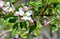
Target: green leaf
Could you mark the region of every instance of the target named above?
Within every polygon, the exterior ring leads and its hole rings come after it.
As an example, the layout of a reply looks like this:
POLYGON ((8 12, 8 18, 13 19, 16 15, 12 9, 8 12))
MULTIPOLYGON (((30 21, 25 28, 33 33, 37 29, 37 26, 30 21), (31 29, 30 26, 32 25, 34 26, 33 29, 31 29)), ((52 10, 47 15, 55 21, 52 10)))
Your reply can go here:
POLYGON ((2 22, 2 26, 4 26, 6 21, 3 19, 0 21, 2 22))
POLYGON ((24 20, 24 22, 20 22, 20 25, 21 29, 27 29, 27 24, 24 20))
POLYGON ((9 20, 10 23, 15 23, 17 19, 16 17, 11 17, 9 20))
POLYGON ((14 14, 9 13, 7 14, 3 17, 6 21, 7 18, 14 17, 14 14))
POLYGON ((14 36, 18 28, 18 23, 15 23, 13 26, 12 32, 12 36, 14 36))
POLYGON ((0 9, 0 12, 2 12, 2 9, 0 9))
POLYGON ((34 34, 36 36, 38 36, 39 32, 40 31, 35 31, 34 34))
POLYGON ((20 26, 21 30, 23 26, 22 23, 23 22, 20 22, 20 26))
POLYGON ((57 31, 58 31, 58 25, 56 24, 55 26, 53 23, 52 27, 52 31, 53 33, 57 31))
POLYGON ((60 0, 49 0, 50 4, 51 3, 59 2, 60 0))
POLYGON ((30 34, 33 30, 34 32, 34 28, 35 29, 37 25, 35 21, 34 24, 29 30, 29 32, 30 34))
POLYGON ((18 0, 10 0, 11 3, 14 3, 18 0))
POLYGON ((27 29, 27 25, 25 21, 23 23, 24 28, 27 29))
POLYGON ((21 37, 24 39, 28 38, 27 37, 27 34, 23 33, 22 35, 21 33, 21 37))

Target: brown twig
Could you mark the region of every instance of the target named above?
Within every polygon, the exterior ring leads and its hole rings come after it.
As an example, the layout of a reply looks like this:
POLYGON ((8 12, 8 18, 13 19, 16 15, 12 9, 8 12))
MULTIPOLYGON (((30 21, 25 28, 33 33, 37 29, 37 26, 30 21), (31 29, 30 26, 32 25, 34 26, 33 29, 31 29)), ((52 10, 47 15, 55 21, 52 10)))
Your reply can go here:
POLYGON ((47 4, 46 3, 45 9, 41 11, 38 15, 41 15, 48 9, 49 5, 47 4))

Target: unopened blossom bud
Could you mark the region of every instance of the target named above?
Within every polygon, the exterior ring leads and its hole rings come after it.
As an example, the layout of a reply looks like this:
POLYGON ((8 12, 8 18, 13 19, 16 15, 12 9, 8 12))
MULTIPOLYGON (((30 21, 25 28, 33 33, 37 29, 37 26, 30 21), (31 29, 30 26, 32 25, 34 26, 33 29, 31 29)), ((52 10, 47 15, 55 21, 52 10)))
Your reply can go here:
POLYGON ((25 5, 23 8, 24 11, 27 11, 28 9, 27 5, 26 7, 25 5))
POLYGON ((1 12, 3 13, 1 14, 6 15, 6 12, 4 11, 1 12))
POLYGON ((5 3, 1 0, 0 1, 0 8, 2 8, 4 4, 5 3))
POLYGON ((43 21, 43 25, 46 26, 46 25, 48 21, 49 20, 45 19, 43 21))
POLYGON ((13 15, 15 16, 19 16, 19 12, 18 11, 13 15))
POLYGON ((33 19, 30 19, 30 23, 34 23, 33 19))

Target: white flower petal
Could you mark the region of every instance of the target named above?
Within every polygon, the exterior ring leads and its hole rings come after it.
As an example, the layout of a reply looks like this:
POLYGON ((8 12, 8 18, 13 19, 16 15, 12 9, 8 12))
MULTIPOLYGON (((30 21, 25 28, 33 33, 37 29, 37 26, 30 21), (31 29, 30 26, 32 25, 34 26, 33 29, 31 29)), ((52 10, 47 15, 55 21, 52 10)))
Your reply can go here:
POLYGON ((32 20, 30 19, 32 18, 27 16, 27 20, 32 20))
POLYGON ((13 11, 12 7, 10 7, 9 12, 13 11))
POLYGON ((24 11, 20 11, 19 13, 21 17, 22 16, 24 15, 24 11))
POLYGON ((19 8, 20 17, 21 16, 25 15, 24 14, 23 8, 19 8))
POLYGON ((32 14, 28 12, 24 13, 28 16, 30 16, 32 14))
POLYGON ((21 19, 24 19, 26 21, 27 20, 27 16, 25 16, 21 19))
POLYGON ((31 17, 25 16, 24 15, 22 19, 27 20, 31 20, 31 17))
POLYGON ((19 8, 19 12, 23 11, 23 8, 19 8))
POLYGON ((14 5, 13 4, 12 7, 14 11, 15 9, 14 5))
POLYGON ((10 7, 10 2, 7 2, 6 5, 6 7, 10 7))
POLYGON ((26 12, 27 17, 28 16, 32 15, 32 11, 30 10, 26 12))
POLYGON ((15 12, 14 16, 19 16, 19 12, 17 12, 19 11, 15 12))
POLYGON ((0 7, 3 7, 4 3, 3 1, 0 1, 0 7))
POLYGON ((3 10, 6 12, 8 12, 8 9, 5 7, 3 7, 3 10))

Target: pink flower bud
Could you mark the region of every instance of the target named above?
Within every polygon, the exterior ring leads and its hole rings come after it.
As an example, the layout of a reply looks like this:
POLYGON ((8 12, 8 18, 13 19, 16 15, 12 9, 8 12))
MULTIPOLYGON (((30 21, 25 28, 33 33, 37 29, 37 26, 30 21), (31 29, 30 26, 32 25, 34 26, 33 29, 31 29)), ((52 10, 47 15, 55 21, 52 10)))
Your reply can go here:
POLYGON ((1 12, 3 13, 1 14, 6 15, 6 12, 4 11, 1 12))
POLYGON ((23 8, 24 11, 27 11, 28 9, 27 5, 26 7, 25 5, 23 8))
POLYGON ((30 19, 30 23, 34 23, 33 19, 30 19))
POLYGON ((19 12, 17 12, 13 15, 15 16, 19 16, 19 12))
POLYGON ((43 21, 43 25, 46 26, 46 25, 48 21, 49 20, 45 19, 43 21))
POLYGON ((29 22, 30 27, 31 26, 34 25, 34 22, 32 18, 29 22))

